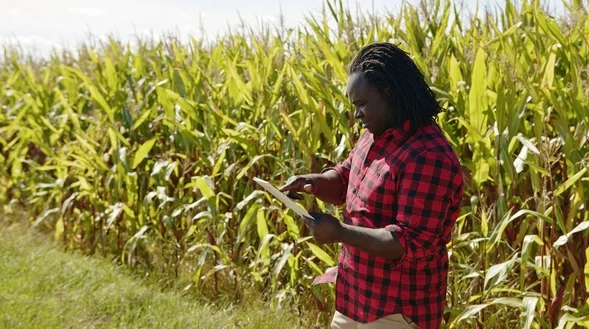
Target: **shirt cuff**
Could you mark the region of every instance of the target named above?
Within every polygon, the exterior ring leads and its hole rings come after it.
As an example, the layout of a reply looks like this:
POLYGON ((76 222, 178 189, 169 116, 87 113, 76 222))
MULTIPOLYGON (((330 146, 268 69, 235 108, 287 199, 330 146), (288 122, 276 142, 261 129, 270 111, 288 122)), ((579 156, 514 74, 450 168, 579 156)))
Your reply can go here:
POLYGON ((395 262, 400 263, 403 261, 407 258, 407 243, 405 240, 403 229, 397 225, 392 224, 391 225, 387 225, 384 229, 394 234, 394 235, 397 239, 402 247, 404 252, 403 253, 402 257, 398 260, 395 262))
POLYGON ((419 245, 410 237, 408 235, 405 229, 398 225, 393 224, 385 226, 385 230, 394 233, 403 249, 404 252, 403 255, 399 261, 409 260, 410 261, 421 260, 430 258, 433 254, 433 251, 429 250, 426 250, 419 245))

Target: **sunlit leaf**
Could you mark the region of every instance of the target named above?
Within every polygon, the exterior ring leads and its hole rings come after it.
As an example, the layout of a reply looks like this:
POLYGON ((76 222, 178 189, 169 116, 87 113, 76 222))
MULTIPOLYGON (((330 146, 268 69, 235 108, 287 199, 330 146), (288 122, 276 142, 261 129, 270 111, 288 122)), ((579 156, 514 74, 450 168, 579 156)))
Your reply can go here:
POLYGON ((524 297, 523 301, 524 311, 524 324, 522 328, 523 329, 530 329, 534 321, 535 314, 536 310, 536 306, 538 302, 538 298, 536 297, 524 297))
POLYGON ((330 255, 325 252, 325 251, 315 244, 308 242, 307 244, 314 255, 326 265, 330 267, 335 265, 335 261, 332 259, 330 255))
POLYGON ((150 151, 153 147, 156 141, 155 137, 142 144, 137 151, 134 157, 133 162, 131 167, 132 169, 136 169, 139 164, 145 159, 150 151))
POLYGON ((261 240, 266 237, 269 233, 268 226, 267 224, 264 210, 262 208, 258 208, 256 215, 256 219, 258 235, 260 239, 261 240))
POLYGON ((487 271, 485 278, 484 284, 487 289, 491 287, 490 286, 498 284, 505 280, 515 264, 515 259, 513 258, 509 260, 502 263, 491 266, 487 271))
POLYGON ((576 233, 586 230, 589 228, 589 221, 585 221, 580 223, 568 233, 559 237, 553 246, 557 248, 567 243, 570 237, 571 236, 576 233))
POLYGON ((561 195, 562 193, 571 187, 587 172, 587 168, 585 167, 582 169, 577 173, 568 179, 554 190, 554 195, 557 196, 561 195))
POLYGON ((214 185, 211 179, 207 177, 196 177, 194 178, 196 186, 200 191, 204 197, 210 200, 211 199, 215 197, 214 186, 214 185))

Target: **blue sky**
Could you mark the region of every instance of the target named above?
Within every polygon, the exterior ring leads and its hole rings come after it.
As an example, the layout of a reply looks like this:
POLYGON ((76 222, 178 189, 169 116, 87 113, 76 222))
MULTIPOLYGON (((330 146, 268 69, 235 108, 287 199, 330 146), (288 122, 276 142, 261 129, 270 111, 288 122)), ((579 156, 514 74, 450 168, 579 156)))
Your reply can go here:
MULTIPOLYGON (((170 1, 140 0, 0 0, 0 45, 17 42, 27 49, 34 49, 44 55, 53 47, 70 47, 86 39, 89 33, 100 38, 112 33, 125 40, 135 35, 153 32, 156 36, 170 31, 184 38, 190 35, 199 36, 202 27, 210 38, 226 31, 228 25, 233 26, 239 23, 239 14, 248 25, 261 21, 272 23, 278 22, 281 7, 287 27, 303 24, 304 15, 321 10, 324 0, 198 0, 174 0, 170 1)), ((363 11, 383 12, 389 10, 395 11, 399 9, 403 0, 343 0, 352 8, 359 8, 363 11)), ((554 8, 562 10, 561 0, 542 0, 554 8)), ((491 6, 502 3, 500 0, 480 0, 481 5, 491 6)), ((468 6, 474 7, 476 0, 463 0, 468 6)), ((415 4, 420 0, 404 0, 406 2, 415 4)))

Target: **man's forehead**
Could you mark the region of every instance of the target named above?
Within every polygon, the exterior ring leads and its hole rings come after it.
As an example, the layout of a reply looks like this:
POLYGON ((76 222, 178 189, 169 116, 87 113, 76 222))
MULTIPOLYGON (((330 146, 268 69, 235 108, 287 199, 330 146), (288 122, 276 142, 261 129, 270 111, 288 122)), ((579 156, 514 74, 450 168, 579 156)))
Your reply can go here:
POLYGON ((346 88, 346 97, 354 96, 354 95, 358 96, 359 94, 366 95, 371 93, 372 89, 366 80, 362 76, 358 75, 358 76, 349 78, 346 88))
POLYGON ((361 87, 362 80, 360 75, 356 74, 352 74, 348 78, 346 89, 346 95, 348 96, 353 93, 358 91, 361 87))

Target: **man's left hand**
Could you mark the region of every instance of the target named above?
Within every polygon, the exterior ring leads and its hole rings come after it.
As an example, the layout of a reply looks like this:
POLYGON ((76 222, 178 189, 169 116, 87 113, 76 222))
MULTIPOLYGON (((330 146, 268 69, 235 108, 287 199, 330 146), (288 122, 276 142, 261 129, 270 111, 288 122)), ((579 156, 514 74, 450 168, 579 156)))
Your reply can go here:
POLYGON ((336 218, 328 214, 320 213, 310 213, 314 220, 304 218, 305 224, 309 229, 316 242, 321 245, 322 244, 341 242, 341 236, 344 234, 345 230, 344 224, 343 224, 336 218))

